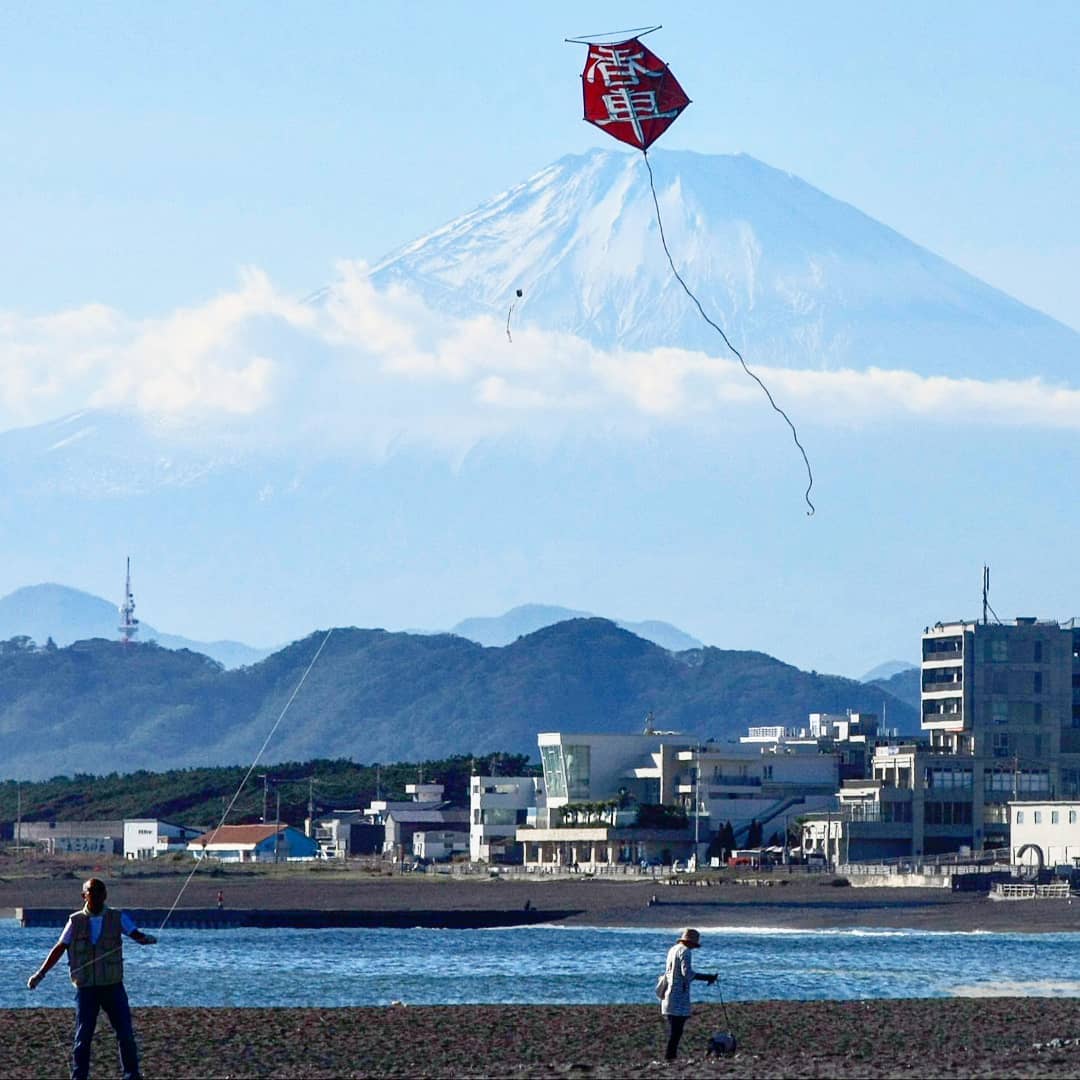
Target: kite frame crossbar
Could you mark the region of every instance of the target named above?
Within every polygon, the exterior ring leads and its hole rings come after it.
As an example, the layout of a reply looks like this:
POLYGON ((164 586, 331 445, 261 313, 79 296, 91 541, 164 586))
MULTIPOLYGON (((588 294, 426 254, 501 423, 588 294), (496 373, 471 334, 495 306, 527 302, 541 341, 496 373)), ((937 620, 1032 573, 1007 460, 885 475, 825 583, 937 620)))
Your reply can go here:
POLYGON ((564 39, 565 43, 582 44, 619 44, 633 38, 639 38, 662 28, 662 23, 657 25, 616 31, 598 33, 579 37, 569 37, 564 39))

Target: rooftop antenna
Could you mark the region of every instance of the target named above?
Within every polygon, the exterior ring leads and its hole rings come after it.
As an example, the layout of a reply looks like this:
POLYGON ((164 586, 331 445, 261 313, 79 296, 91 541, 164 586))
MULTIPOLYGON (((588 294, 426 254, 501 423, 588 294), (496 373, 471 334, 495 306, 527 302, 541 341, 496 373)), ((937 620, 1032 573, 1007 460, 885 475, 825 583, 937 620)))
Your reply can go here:
POLYGON ((988 624, 988 610, 989 608, 988 597, 990 582, 990 566, 984 565, 983 570, 982 593, 982 621, 984 626, 988 624))
POLYGON ((653 735, 655 730, 654 725, 654 714, 651 709, 646 715, 644 733, 646 735, 653 735))
POLYGON ((122 642, 125 646, 130 644, 131 640, 138 631, 140 621, 134 616, 135 606, 135 600, 131 590, 130 556, 127 556, 125 592, 123 604, 119 608, 121 622, 118 628, 122 642))

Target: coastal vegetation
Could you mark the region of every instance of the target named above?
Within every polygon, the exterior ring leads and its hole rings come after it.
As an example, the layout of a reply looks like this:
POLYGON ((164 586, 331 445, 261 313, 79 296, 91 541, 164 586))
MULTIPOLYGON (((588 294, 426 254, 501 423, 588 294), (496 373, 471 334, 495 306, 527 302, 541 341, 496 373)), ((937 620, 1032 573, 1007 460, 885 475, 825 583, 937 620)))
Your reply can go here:
MULTIPOLYGON (((159 773, 142 770, 126 774, 57 776, 46 781, 26 783, 11 781, 0 783, 0 820, 11 823, 20 812, 24 821, 117 820, 128 818, 159 818, 179 824, 202 825, 217 823, 248 770, 246 766, 177 769, 159 773)), ((270 794, 269 813, 276 813, 278 793, 281 799, 281 820, 298 824, 306 816, 310 794, 317 815, 344 808, 365 808, 375 797, 407 801, 406 785, 420 781, 444 784, 446 798, 467 804, 469 775, 527 775, 540 770, 523 755, 495 753, 475 757, 463 755, 420 763, 361 764, 345 759, 322 759, 261 765, 249 779, 228 818, 230 824, 258 823, 261 819, 265 784, 270 794)))

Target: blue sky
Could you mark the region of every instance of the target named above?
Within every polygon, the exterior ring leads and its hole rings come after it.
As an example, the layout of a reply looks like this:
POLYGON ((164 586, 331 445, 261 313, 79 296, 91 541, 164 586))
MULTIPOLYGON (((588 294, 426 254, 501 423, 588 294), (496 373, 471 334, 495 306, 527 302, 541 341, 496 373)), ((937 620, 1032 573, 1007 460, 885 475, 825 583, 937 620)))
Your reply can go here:
MULTIPOLYGON (((578 76, 583 56, 563 37, 656 22, 657 9, 638 4, 257 3, 228 4, 14 3, 0 7, 1 206, 0 308, 40 314, 95 300, 134 315, 161 314, 234 285, 241 266, 259 266, 283 289, 301 294, 327 280, 335 258, 374 258, 452 218, 560 156, 602 143, 602 135, 581 121, 578 76)), ((1080 251, 1080 216, 1073 211, 1080 180, 1080 91, 1074 68, 1080 49, 1080 11, 1074 3, 1019 4, 957 2, 889 4, 667 4, 652 46, 676 71, 695 103, 665 137, 664 146, 710 152, 744 151, 808 180, 1042 311, 1080 328, 1080 296, 1073 273, 1080 251)))
MULTIPOLYGON (((132 407, 145 414, 214 414, 254 435, 281 432, 284 410, 309 394, 314 408, 288 435, 299 443, 320 425, 317 407, 355 429, 353 407, 366 402, 372 430, 408 414, 444 439, 437 469, 404 454, 393 464, 430 506, 395 504, 392 467, 374 480, 390 509, 381 547, 365 534, 365 559, 304 578, 286 551, 267 553, 278 609, 259 609, 267 582, 190 555, 190 566, 169 565, 173 535, 135 552, 142 615, 167 632, 273 643, 329 623, 434 628, 535 600, 631 619, 666 618, 713 644, 764 649, 803 666, 855 674, 883 660, 913 655, 922 624, 973 613, 982 559, 993 563, 1003 611, 1065 618, 1074 612, 1076 511, 1062 495, 1060 476, 1074 474, 1080 394, 1024 384, 942 386, 901 373, 828 383, 790 376, 779 384, 809 423, 824 502, 810 532, 801 528, 801 470, 767 416, 728 417, 701 439, 679 410, 657 421, 608 386, 588 424, 607 437, 602 478, 577 490, 511 404, 498 410, 502 370, 475 384, 462 376, 477 352, 471 332, 403 299, 374 296, 350 260, 371 261, 460 215, 562 156, 609 142, 581 119, 579 76, 585 52, 563 38, 654 23, 657 12, 637 4, 9 4, 0 6, 0 433, 85 407, 132 407), (333 362, 284 361, 258 336, 266 321, 333 362), (565 531, 519 544, 537 490, 565 531), (333 324, 295 302, 331 280, 344 298, 333 324), (679 491, 652 460, 692 461, 679 491), (440 528, 455 546, 452 564, 430 542, 440 528), (455 507, 473 499, 475 517, 447 522, 455 507), (647 484, 652 504, 638 506, 633 481, 647 484), (340 345, 371 345, 361 360, 340 345)), ((1032 306, 1080 329, 1078 79, 1080 8, 1075 4, 917 4, 664 4, 664 28, 648 39, 694 100, 661 145, 707 153, 745 152, 805 179, 1032 306)), ((126 552, 111 523, 80 557, 11 534, 0 592, 48 579, 113 596, 126 552)), ((617 372, 655 395, 656 369, 644 354, 617 372)), ((548 343, 521 338, 512 357, 539 370, 548 343)), ((393 433, 366 454, 365 468, 394 456, 393 433)))

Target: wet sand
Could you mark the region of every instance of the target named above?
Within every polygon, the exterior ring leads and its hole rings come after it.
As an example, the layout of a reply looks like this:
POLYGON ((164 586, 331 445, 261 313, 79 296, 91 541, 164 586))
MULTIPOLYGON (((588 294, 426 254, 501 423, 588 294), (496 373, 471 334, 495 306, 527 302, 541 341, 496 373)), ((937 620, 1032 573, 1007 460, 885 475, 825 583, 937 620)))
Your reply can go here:
MULTIPOLYGON (((671 1065, 660 1062, 664 1036, 657 1009, 646 1006, 474 1006, 327 1009, 136 1009, 135 1022, 146 1077, 770 1077, 1074 1077, 1080 1074, 1080 1045, 1046 1046, 1051 1041, 1080 1037, 1080 1001, 1026 998, 832 1002, 759 1002, 729 1006, 730 1026, 718 1004, 698 1006, 684 1036, 682 1059, 671 1065), (704 1056, 708 1032, 730 1028, 739 1038, 739 1053, 719 1060, 704 1056)), ((64 1076, 74 1016, 67 1010, 25 1009, 0 1012, 0 1075, 11 1078, 64 1076)), ((95 1041, 93 1076, 118 1077, 114 1040, 104 1017, 95 1041)))
MULTIPOLYGON (((563 921, 579 925, 669 928, 684 925, 803 929, 880 927, 948 931, 1080 931, 1080 900, 992 901, 984 895, 957 893, 939 889, 857 888, 834 885, 832 876, 771 876, 771 884, 739 884, 735 877, 707 886, 675 886, 652 880, 536 877, 525 881, 480 877, 456 878, 421 875, 376 876, 358 871, 330 871, 291 867, 265 871, 231 868, 214 876, 197 873, 183 893, 180 907, 213 908, 220 889, 227 908, 391 911, 406 910, 522 910, 527 902, 534 909, 574 912, 563 921)), ((77 908, 81 880, 90 869, 54 866, 16 875, 0 864, 0 908, 9 914, 16 906, 77 908)), ((170 908, 185 880, 180 872, 153 873, 122 866, 101 869, 114 907, 170 908)))

